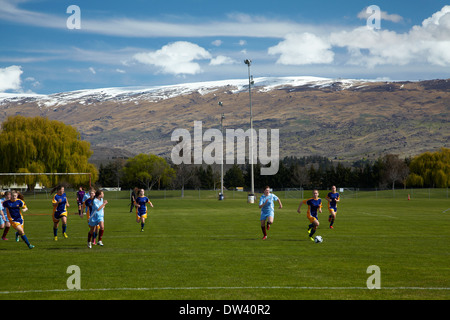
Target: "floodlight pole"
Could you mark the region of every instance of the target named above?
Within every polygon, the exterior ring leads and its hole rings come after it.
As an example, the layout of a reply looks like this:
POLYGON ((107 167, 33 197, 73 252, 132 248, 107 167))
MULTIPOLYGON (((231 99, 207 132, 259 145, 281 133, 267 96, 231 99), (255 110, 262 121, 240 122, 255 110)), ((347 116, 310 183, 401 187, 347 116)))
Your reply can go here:
MULTIPOLYGON (((219 200, 223 200, 224 198, 223 188, 224 188, 223 182, 224 180, 224 160, 223 143, 222 145, 222 149, 221 174, 221 192, 219 196, 219 200)), ((221 128, 222 138, 223 136, 223 121, 225 117, 223 112, 221 115, 221 128)), ((219 103, 218 103, 220 107, 223 107, 223 104, 220 100, 219 103)))
POLYGON ((252 61, 248 59, 244 60, 244 62, 248 66, 249 88, 250 111, 250 154, 251 176, 251 193, 249 194, 248 201, 250 203, 254 203, 254 176, 253 161, 254 157, 253 150, 253 121, 252 106, 252 102, 251 87, 253 83, 253 77, 252 77, 250 72, 250 68, 252 61))

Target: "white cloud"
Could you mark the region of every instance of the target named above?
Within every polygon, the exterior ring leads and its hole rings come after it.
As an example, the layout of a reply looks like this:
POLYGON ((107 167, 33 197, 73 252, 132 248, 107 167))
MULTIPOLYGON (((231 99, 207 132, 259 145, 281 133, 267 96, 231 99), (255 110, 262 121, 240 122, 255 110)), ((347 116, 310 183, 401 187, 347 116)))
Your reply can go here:
POLYGON ((6 90, 21 91, 21 75, 23 72, 20 66, 13 65, 5 68, 0 68, 0 92, 5 92, 6 90))
POLYGON ((301 34, 290 34, 286 35, 285 40, 268 49, 268 53, 271 55, 281 55, 277 61, 278 64, 291 65, 300 65, 322 63, 332 63, 335 55, 331 49, 331 44, 315 35, 310 33, 303 33, 301 34))
POLYGON ((156 51, 138 53, 134 55, 134 59, 141 63, 156 66, 164 73, 173 74, 196 74, 202 72, 200 65, 194 61, 198 60, 211 59, 210 53, 203 48, 194 43, 183 41, 177 41, 164 46, 160 49, 156 51))
POLYGON ((218 47, 222 45, 223 42, 220 40, 214 40, 211 44, 218 47))
POLYGON ((96 73, 95 69, 93 67, 89 67, 89 71, 93 74, 95 75, 96 73))
POLYGON ((237 63, 236 61, 229 57, 221 55, 220 55, 216 57, 212 59, 211 58, 210 65, 214 66, 230 64, 234 64, 237 63))
MULTIPOLYGON (((396 23, 403 21, 403 17, 397 14, 389 14, 385 11, 380 11, 380 18, 383 20, 390 21, 396 23)), ((365 8, 360 12, 358 13, 357 17, 360 19, 367 19, 370 15, 371 17, 371 13, 367 13, 367 8, 365 8)))
POLYGON ((409 32, 401 34, 396 32, 382 29, 377 31, 366 27, 361 27, 348 31, 333 32, 330 36, 330 43, 334 46, 347 48, 349 55, 348 64, 360 65, 370 67, 387 64, 398 65, 405 65, 415 63, 429 63, 435 65, 450 66, 450 6, 445 6, 441 10, 422 22, 422 25, 414 26, 409 32))

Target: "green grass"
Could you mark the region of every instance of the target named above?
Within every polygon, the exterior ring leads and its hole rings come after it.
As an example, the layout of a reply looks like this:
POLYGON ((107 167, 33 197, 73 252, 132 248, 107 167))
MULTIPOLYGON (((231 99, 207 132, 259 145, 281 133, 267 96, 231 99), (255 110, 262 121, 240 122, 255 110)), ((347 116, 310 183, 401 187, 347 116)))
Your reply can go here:
POLYGON ((104 196, 110 202, 105 210, 104 247, 94 246, 91 250, 86 247, 88 229, 86 220, 73 214, 69 215, 68 239, 63 239, 59 229, 59 240, 54 243, 52 234, 51 201, 47 199, 25 199, 30 210, 24 215, 26 234, 35 248, 30 251, 22 241, 16 244, 12 228, 8 236, 10 241, 0 241, 2 280, 0 284, 0 299, 216 299, 250 300, 281 299, 450 299, 450 209, 450 201, 444 196, 439 199, 420 199, 408 201, 403 197, 390 198, 374 193, 341 200, 334 230, 329 230, 326 209, 320 217, 321 224, 316 234, 323 236, 324 242, 317 245, 308 239, 306 229, 308 222, 304 214, 295 213, 300 199, 282 199, 285 208, 275 210, 275 221, 266 241, 261 241, 258 204, 247 204, 244 198, 220 200, 212 199, 153 199, 155 208, 150 210, 145 232, 141 233, 134 214, 129 212, 128 201, 124 199, 114 199, 114 191, 104 196), (66 283, 69 275, 66 268, 71 265, 78 265, 81 271, 81 291, 68 290, 66 283), (368 290, 365 283, 370 275, 366 272, 369 265, 378 265, 381 271, 381 290, 368 290))

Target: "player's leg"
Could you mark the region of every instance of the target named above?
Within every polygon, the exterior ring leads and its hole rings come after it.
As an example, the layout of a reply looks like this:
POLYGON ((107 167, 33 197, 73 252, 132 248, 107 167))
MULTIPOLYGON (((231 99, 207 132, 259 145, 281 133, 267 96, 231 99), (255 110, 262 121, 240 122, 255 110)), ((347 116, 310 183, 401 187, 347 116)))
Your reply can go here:
POLYGON ((100 229, 99 230, 98 241, 98 245, 103 246, 102 237, 103 237, 104 229, 104 221, 100 221, 99 224, 100 229))
POLYGON ((19 235, 26 244, 30 249, 34 248, 34 246, 30 244, 30 243, 27 237, 24 232, 23 225, 21 224, 15 224, 14 227, 16 231, 16 235, 19 235))
POLYGON ((273 224, 274 220, 274 215, 273 217, 272 215, 268 217, 267 222, 267 232, 270 228, 271 224, 273 224))
POLYGON ((266 218, 263 214, 260 219, 261 224, 261 228, 263 235, 263 239, 264 241, 267 237, 266 225, 266 221, 267 217, 266 218))
POLYGON ((330 209, 330 213, 329 220, 330 223, 329 228, 333 229, 334 228, 333 225, 336 217, 336 213, 335 209, 330 209))
POLYGON ((62 217, 61 215, 62 226, 62 230, 64 238, 68 238, 66 231, 67 231, 67 216, 63 215, 62 217))

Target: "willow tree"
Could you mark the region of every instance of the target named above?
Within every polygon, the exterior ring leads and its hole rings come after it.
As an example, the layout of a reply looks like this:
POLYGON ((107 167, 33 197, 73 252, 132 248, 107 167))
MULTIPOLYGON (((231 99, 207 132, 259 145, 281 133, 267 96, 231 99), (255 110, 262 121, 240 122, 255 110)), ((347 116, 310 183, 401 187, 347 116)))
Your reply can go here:
POLYGON ((450 186, 450 148, 442 148, 438 151, 434 152, 425 152, 412 159, 409 167, 411 172, 409 179, 409 185, 416 186, 422 186, 424 185, 432 187, 444 188, 450 186))
MULTIPOLYGON (((88 160, 92 153, 89 142, 81 140, 79 132, 73 127, 62 122, 41 117, 26 117, 18 115, 9 117, 3 122, 0 134, 0 172, 17 173, 39 173, 43 172, 54 173, 90 173, 94 182, 97 178, 98 174, 94 165, 90 164, 88 160)), ((27 183, 31 190, 39 179, 41 183, 55 185, 61 177, 53 176, 23 177, 19 179, 17 175, 16 182, 27 183)), ((84 175, 67 175, 63 179, 71 185, 87 184, 90 176, 84 175)), ((7 183, 12 181, 15 177, 0 176, 0 180, 7 183)))

